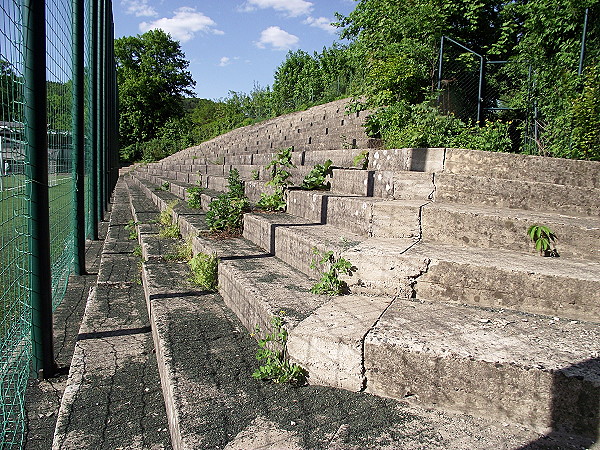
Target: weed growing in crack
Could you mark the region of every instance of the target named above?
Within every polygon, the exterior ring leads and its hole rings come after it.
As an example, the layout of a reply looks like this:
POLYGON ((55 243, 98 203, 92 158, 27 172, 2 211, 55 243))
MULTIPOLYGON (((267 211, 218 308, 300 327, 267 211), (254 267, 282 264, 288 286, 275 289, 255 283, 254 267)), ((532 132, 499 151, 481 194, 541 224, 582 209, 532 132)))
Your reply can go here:
POLYGON ((266 166, 266 170, 270 172, 271 178, 266 184, 275 188, 274 193, 270 194, 262 193, 260 199, 256 205, 259 208, 268 211, 284 211, 286 207, 285 192, 289 183, 288 179, 292 175, 285 169, 295 167, 291 160, 293 147, 279 150, 275 158, 266 166))
POLYGON ((315 294, 326 295, 342 295, 348 292, 348 288, 347 283, 339 278, 340 274, 350 275, 358 269, 349 261, 344 258, 335 258, 333 251, 329 251, 321 252, 314 247, 313 252, 319 258, 312 261, 310 268, 313 269, 323 268, 322 278, 311 288, 311 292, 315 294))
POLYGON ((230 233, 238 233, 242 230, 243 214, 250 209, 250 204, 244 192, 244 185, 239 176, 239 172, 235 169, 231 169, 229 174, 228 181, 228 192, 220 195, 213 201, 209 204, 205 219, 208 226, 211 231, 224 231, 230 233))
POLYGON ((330 190, 330 183, 326 182, 327 176, 332 176, 333 172, 331 166, 332 166, 332 162, 329 158, 323 165, 319 164, 315 165, 311 170, 305 177, 302 183, 301 188, 307 190, 330 190))
POLYGON ((192 273, 190 280, 191 282, 207 291, 212 292, 216 291, 218 286, 218 258, 216 254, 199 253, 189 260, 188 264, 192 273))
POLYGON ((539 251, 541 256, 558 257, 559 255, 556 249, 555 244, 557 237, 547 226, 539 225, 533 225, 528 228, 527 233, 534 244, 537 251, 539 251))
MULTIPOLYGON (((253 378, 264 380, 270 380, 276 383, 289 383, 297 385, 303 385, 306 381, 307 373, 305 369, 294 363, 289 363, 287 352, 287 344, 288 334, 284 327, 285 321, 285 311, 281 311, 271 318, 271 326, 272 332, 267 334, 262 338, 258 340, 259 349, 256 354, 256 359, 263 364, 252 373, 253 378)), ((252 336, 260 334, 262 329, 257 325, 252 336)))
POLYGON ((159 238, 166 238, 177 239, 180 234, 179 226, 174 220, 174 208, 179 202, 178 200, 174 200, 168 204, 166 209, 160 212, 157 221, 159 225, 159 238))
POLYGON ((365 150, 363 150, 353 158, 353 165, 363 170, 367 170, 368 166, 369 151, 365 150))
POLYGON ((165 261, 189 261, 192 259, 193 255, 192 241, 189 239, 174 246, 173 251, 162 256, 165 261))
POLYGON ((128 239, 132 240, 136 240, 138 239, 137 228, 138 223, 133 220, 129 220, 127 225, 123 228, 129 232, 128 239))
POLYGON ((188 197, 187 195, 187 202, 189 207, 195 209, 201 208, 201 195, 205 190, 205 188, 198 186, 195 186, 187 188, 188 197))

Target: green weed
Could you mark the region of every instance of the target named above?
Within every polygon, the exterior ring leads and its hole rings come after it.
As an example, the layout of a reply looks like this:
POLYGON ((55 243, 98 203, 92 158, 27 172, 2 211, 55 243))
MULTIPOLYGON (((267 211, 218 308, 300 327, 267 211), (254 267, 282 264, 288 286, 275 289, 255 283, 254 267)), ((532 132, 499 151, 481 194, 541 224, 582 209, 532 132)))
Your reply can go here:
POLYGON ((541 256, 550 256, 555 257, 559 256, 554 244, 557 239, 556 235, 547 227, 542 225, 533 225, 528 228, 527 233, 534 244, 537 251, 539 251, 541 256))
POLYGON ((138 223, 133 220, 129 220, 127 225, 125 226, 125 230, 129 231, 128 239, 132 240, 136 240, 138 239, 137 228, 138 223))
POLYGON ((323 165, 319 164, 315 165, 311 171, 305 177, 300 188, 308 190, 329 190, 330 187, 330 183, 325 181, 328 176, 332 176, 333 172, 331 167, 333 162, 331 160, 327 160, 323 165))
MULTIPOLYGON (((267 334, 262 338, 258 340, 259 349, 256 354, 256 359, 262 363, 252 374, 253 378, 264 380, 270 380, 276 383, 288 383, 300 385, 305 383, 307 374, 306 370, 296 364, 289 362, 287 355, 287 342, 288 334, 284 327, 285 319, 285 312, 281 311, 271 318, 271 324, 272 332, 267 334)), ((255 330, 252 336, 262 333, 260 327, 256 325, 255 330)))
POLYGON ((210 292, 216 291, 218 286, 218 258, 216 254, 199 253, 189 260, 188 264, 190 267, 192 274, 190 280, 193 283, 210 292))
POLYGON ((333 251, 321 252, 314 247, 313 253, 319 257, 310 264, 311 269, 323 268, 323 272, 321 279, 311 288, 311 292, 315 294, 326 295, 342 295, 348 292, 348 288, 347 283, 339 278, 339 274, 350 275, 357 270, 349 261, 344 258, 335 258, 333 251), (329 270, 324 270, 326 267, 329 270))

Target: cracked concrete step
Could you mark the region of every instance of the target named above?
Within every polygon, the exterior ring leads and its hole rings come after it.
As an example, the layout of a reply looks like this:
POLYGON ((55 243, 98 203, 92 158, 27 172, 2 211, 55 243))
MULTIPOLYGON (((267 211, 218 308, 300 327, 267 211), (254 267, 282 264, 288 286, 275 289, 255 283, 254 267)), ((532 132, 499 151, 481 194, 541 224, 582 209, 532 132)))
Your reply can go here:
MULTIPOLYGON (((410 448, 425 445, 429 448, 482 448, 523 445, 541 437, 517 425, 507 424, 502 425, 464 415, 449 414, 363 394, 309 385, 300 389, 268 384, 252 379, 250 375, 256 366, 254 355, 256 344, 222 303, 218 295, 200 292, 186 283, 186 271, 174 264, 162 262, 156 254, 145 265, 148 300, 170 415, 174 446, 178 448, 223 447, 230 449, 268 448, 328 448, 349 449, 384 441, 396 448, 410 448)), ((326 347, 333 362, 341 365, 348 354, 353 355, 352 364, 362 368, 362 353, 355 340, 362 341, 363 333, 355 322, 360 308, 347 302, 353 297, 343 298, 353 321, 344 324, 339 316, 331 334, 333 338, 342 337, 342 343, 330 339, 326 347), (352 347, 342 348, 347 341, 353 342, 352 347)), ((266 261, 262 258, 251 259, 244 264, 253 270, 247 273, 245 268, 236 266, 240 273, 246 273, 246 284, 269 276, 262 267, 256 267, 255 262, 266 261)), ((299 298, 278 297, 271 291, 268 296, 275 310, 286 308, 292 315, 299 298)), ((331 300, 321 308, 311 307, 317 311, 315 317, 327 320, 327 312, 340 310, 339 298, 331 300)), ((364 325, 370 327, 381 313, 380 308, 389 303, 389 298, 386 303, 366 310, 372 316, 364 325)), ((314 354, 310 361, 315 379, 318 373, 314 354)), ((294 328, 306 329, 312 314, 294 328)), ((228 266, 243 261, 239 258, 222 261, 228 266)), ((290 280, 290 275, 286 274, 280 281, 290 280)), ((343 372, 335 375, 345 380, 343 372)))
POLYGON ((583 260, 568 260, 560 258, 543 258, 534 254, 529 255, 503 250, 476 249, 437 244, 437 245, 419 243, 405 253, 412 258, 429 259, 428 269, 416 279, 415 289, 419 298, 438 301, 464 303, 481 306, 510 309, 561 317, 600 322, 600 263, 583 260))
POLYGON ((376 237, 405 238, 419 238, 421 233, 420 226, 420 209, 426 202, 422 200, 386 200, 379 198, 356 196, 348 194, 333 194, 321 191, 289 190, 288 195, 288 202, 287 213, 337 227, 343 230, 365 236, 376 237))
POLYGON ((600 221, 597 217, 569 216, 562 214, 529 211, 497 207, 491 207, 432 202, 422 208, 421 222, 422 236, 424 241, 455 245, 464 245, 472 247, 507 249, 531 253, 535 252, 534 247, 526 232, 529 226, 536 224, 548 226, 556 235, 558 240, 556 244, 559 255, 563 258, 574 258, 600 260, 600 221))
POLYGON ((368 168, 373 170, 382 171, 404 171, 427 172, 440 172, 444 167, 446 149, 442 148, 404 148, 402 149, 375 149, 370 152, 368 160, 368 168))
POLYGON ((584 187, 511 179, 491 178, 487 176, 476 176, 448 173, 440 173, 435 175, 435 184, 436 188, 434 198, 435 202, 447 202, 529 210, 545 212, 550 211, 564 214, 588 216, 598 218, 600 214, 600 188, 584 187))
POLYGON ((553 320, 549 317, 421 301, 395 300, 372 330, 366 335, 364 351, 367 391, 377 395, 418 400, 422 404, 471 413, 501 421, 515 421, 540 430, 564 430, 596 438, 600 430, 600 328, 598 324, 578 321, 553 320))

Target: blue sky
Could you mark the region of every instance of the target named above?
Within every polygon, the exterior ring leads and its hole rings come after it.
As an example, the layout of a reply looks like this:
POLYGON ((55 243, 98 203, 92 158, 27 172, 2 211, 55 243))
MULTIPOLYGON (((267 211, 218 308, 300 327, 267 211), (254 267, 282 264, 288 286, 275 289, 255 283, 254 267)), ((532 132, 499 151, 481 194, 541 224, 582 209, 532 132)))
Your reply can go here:
POLYGON ((113 7, 116 37, 136 35, 155 28, 161 28, 181 43, 181 47, 190 63, 189 69, 196 83, 196 95, 202 98, 217 99, 226 97, 229 90, 249 93, 256 83, 262 87, 272 84, 274 71, 284 59, 287 51, 301 49, 308 52, 319 51, 337 40, 337 30, 328 24, 335 19, 334 12, 346 15, 352 11, 356 5, 355 0, 203 0, 114 0, 113 7))

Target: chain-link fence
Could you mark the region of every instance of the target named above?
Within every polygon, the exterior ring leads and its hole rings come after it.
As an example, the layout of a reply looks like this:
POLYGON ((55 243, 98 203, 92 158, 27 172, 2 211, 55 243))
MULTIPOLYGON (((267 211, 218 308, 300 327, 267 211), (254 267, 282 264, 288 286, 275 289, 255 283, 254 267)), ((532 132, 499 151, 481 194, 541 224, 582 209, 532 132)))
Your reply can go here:
POLYGON ((583 17, 576 19, 582 30, 574 31, 569 52, 562 55, 558 62, 547 56, 545 61, 515 58, 504 61, 493 61, 445 35, 441 40, 438 65, 438 107, 443 113, 452 114, 469 124, 482 123, 487 120, 502 120, 510 124, 509 131, 514 151, 533 154, 574 158, 597 159, 599 142, 594 142, 593 133, 587 128, 594 128, 598 118, 586 113, 593 109, 591 100, 598 88, 594 84, 600 73, 598 56, 599 28, 591 26, 597 18, 588 7, 583 17), (587 85, 589 86, 587 97, 583 96, 587 85), (547 64, 553 60, 556 67, 547 64), (577 109, 576 103, 585 104, 577 109), (578 142, 587 140, 577 148, 578 142), (592 124, 590 118, 596 120, 592 124))
POLYGON ((113 103, 101 99, 99 91, 113 98, 115 94, 112 55, 112 6, 110 0, 3 0, 0 5, 0 366, 1 448, 20 448, 24 438, 24 397, 27 380, 32 369, 46 377, 53 375, 54 366, 52 344, 52 310, 61 302, 71 272, 83 273, 85 269, 85 238, 97 239, 97 222, 106 207, 115 169, 114 165, 116 149, 111 147, 116 139, 110 137, 116 117, 113 103), (107 56, 102 60, 97 57, 100 53, 107 56))

